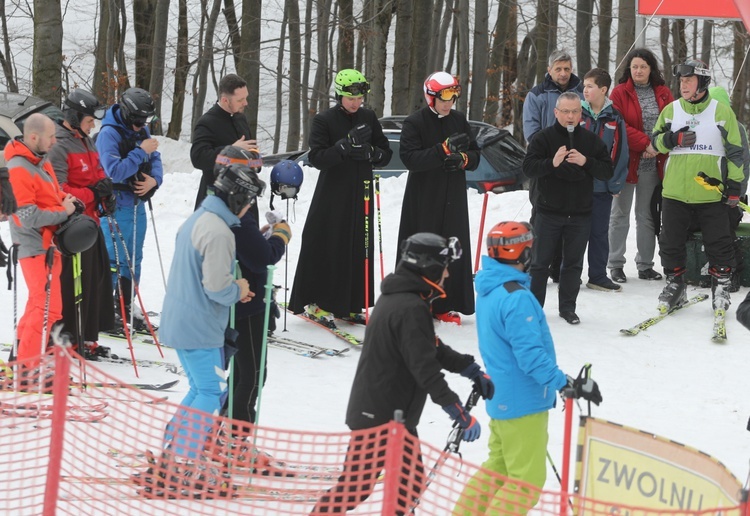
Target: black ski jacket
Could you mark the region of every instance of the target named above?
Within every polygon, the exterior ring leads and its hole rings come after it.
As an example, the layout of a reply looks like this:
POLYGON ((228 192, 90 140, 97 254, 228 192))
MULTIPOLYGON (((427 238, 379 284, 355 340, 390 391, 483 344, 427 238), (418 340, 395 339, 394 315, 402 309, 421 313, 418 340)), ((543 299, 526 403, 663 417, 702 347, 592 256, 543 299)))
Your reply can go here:
MULTIPOLYGON (((205 113, 199 118, 192 133, 192 143, 190 154, 192 165, 202 171, 202 175, 195 205, 196 210, 207 194, 207 187, 214 183, 214 166, 216 157, 225 146, 230 145, 244 136, 246 140, 253 139, 247 119, 242 113, 232 115, 223 109, 217 102, 205 113)), ((257 207, 252 210, 257 220, 257 207)))
POLYGON ((346 424, 353 430, 375 427, 393 419, 395 409, 402 409, 407 429, 413 430, 417 428, 428 393, 434 403, 443 406, 459 402, 459 398, 449 387, 442 370, 459 373, 475 361, 473 356, 458 353, 438 339, 434 332, 433 320, 428 299, 433 293, 433 287, 417 274, 399 265, 394 273, 387 276, 381 284, 381 295, 369 319, 362 350, 352 387, 347 411, 346 424))

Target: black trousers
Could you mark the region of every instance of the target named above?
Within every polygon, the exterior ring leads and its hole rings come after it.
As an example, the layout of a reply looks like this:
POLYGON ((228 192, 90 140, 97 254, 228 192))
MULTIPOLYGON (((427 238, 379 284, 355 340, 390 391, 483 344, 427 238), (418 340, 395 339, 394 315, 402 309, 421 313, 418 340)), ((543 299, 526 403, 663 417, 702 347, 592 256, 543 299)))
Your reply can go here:
POLYGON ((260 373, 263 368, 264 384, 267 379, 267 361, 261 364, 264 318, 264 312, 236 320, 235 328, 239 333, 236 343, 239 352, 235 355, 234 370, 234 386, 233 419, 254 423, 256 416, 256 411, 255 407, 260 387, 260 373))
POLYGON ((726 206, 720 202, 697 204, 690 204, 664 197, 662 205, 662 230, 659 236, 660 258, 665 271, 669 272, 677 268, 686 266, 687 261, 686 242, 692 225, 696 225, 701 231, 705 252, 710 266, 724 266, 735 267, 736 263, 733 237, 726 206))

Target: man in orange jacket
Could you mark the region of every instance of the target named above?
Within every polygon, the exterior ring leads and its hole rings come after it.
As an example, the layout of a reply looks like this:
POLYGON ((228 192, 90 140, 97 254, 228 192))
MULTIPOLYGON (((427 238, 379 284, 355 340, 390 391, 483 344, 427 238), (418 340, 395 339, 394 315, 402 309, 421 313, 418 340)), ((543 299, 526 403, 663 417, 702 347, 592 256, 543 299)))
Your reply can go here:
MULTIPOLYGON (((45 256, 52 243, 55 230, 75 211, 74 197, 61 191, 51 165, 46 158, 46 154, 55 142, 55 125, 51 119, 41 114, 32 114, 25 123, 23 137, 15 139, 6 145, 4 153, 9 171, 10 180, 18 205, 17 211, 10 219, 11 236, 14 244, 18 244, 19 261, 28 290, 27 305, 17 327, 18 348, 17 359, 29 368, 36 367, 39 361, 32 359, 45 350, 47 343, 42 341, 46 295, 47 274, 45 256)), ((46 336, 54 323, 61 319, 62 306, 60 286, 61 254, 55 250, 52 270, 46 336)))

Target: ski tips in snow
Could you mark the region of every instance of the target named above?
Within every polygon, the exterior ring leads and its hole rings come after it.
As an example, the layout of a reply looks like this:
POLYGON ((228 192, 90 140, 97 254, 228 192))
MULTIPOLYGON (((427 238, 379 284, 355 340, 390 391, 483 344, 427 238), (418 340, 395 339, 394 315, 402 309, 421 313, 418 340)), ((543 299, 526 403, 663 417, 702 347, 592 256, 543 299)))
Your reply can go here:
POLYGON ((668 316, 673 314, 682 309, 693 305, 705 300, 709 297, 707 294, 699 294, 690 298, 684 303, 676 306, 655 316, 649 318, 629 328, 621 329, 620 333, 624 335, 634 336, 658 323, 668 316))

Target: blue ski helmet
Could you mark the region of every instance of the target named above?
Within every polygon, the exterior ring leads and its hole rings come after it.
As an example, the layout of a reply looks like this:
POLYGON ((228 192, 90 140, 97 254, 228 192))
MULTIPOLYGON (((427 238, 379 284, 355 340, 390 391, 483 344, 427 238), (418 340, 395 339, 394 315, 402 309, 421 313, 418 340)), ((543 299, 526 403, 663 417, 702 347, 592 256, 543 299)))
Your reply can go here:
POLYGON ((289 160, 283 160, 274 166, 271 172, 270 176, 272 193, 279 196, 283 199, 295 198, 299 192, 301 186, 303 182, 303 173, 302 169, 295 161, 289 160))

